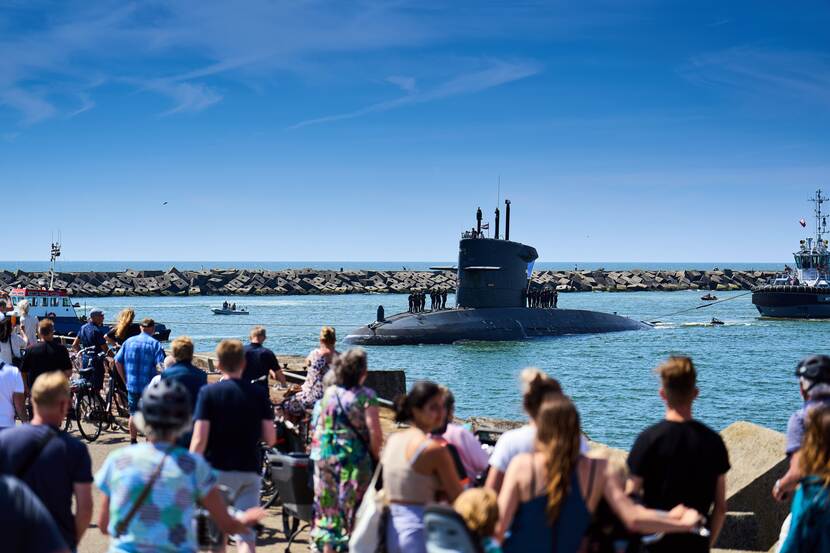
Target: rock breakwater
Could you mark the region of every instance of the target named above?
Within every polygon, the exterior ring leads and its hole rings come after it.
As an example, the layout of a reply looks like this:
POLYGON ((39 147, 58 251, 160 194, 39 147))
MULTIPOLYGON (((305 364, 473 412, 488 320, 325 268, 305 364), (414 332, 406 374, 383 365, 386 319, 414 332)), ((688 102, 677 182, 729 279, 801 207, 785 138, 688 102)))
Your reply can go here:
MULTIPOLYGON (((369 293, 408 293, 413 290, 444 289, 455 291, 456 275, 450 271, 341 271, 302 269, 281 271, 238 269, 179 270, 174 267, 166 271, 154 270, 127 270, 120 272, 60 272, 55 274, 55 288, 67 288, 73 296, 101 297, 105 296, 294 295, 369 293)), ((555 288, 561 292, 594 291, 657 291, 704 290, 710 291, 747 290, 765 283, 774 273, 768 271, 724 270, 702 271, 698 270, 660 271, 647 270, 609 271, 600 269, 589 271, 536 271, 531 281, 538 286, 555 288)), ((0 274, 0 289, 7 292, 14 288, 39 288, 48 285, 49 273, 3 270, 0 274)))

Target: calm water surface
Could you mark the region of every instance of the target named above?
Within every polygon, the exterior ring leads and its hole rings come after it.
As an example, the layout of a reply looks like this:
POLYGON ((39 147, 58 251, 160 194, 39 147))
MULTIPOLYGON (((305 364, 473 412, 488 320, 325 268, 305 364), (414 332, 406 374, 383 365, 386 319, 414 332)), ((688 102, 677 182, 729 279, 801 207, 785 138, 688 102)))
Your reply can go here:
MULTIPOLYGON (((788 416, 800 403, 793 368, 802 355, 826 351, 830 321, 761 321, 747 294, 717 292, 719 298, 736 297, 731 301, 675 316, 651 331, 546 338, 517 342, 479 342, 434 346, 369 347, 370 367, 406 369, 408 384, 425 377, 447 385, 456 393, 459 416, 479 415, 510 419, 522 419, 517 378, 522 368, 536 365, 558 378, 579 407, 585 430, 592 439, 628 450, 640 429, 660 418, 662 409, 653 368, 670 353, 692 354, 699 371, 700 398, 696 404, 696 415, 718 431, 736 420, 748 420, 783 432, 788 416), (722 327, 702 326, 714 316, 726 322, 722 327)), ((173 336, 187 334, 195 340, 199 351, 211 350, 222 337, 244 337, 252 324, 264 324, 269 330, 268 345, 278 353, 305 354, 314 347, 319 325, 332 324, 342 338, 353 328, 374 320, 377 305, 383 304, 388 315, 407 309, 405 295, 347 295, 337 296, 256 297, 231 299, 251 310, 250 316, 231 317, 215 316, 209 311, 224 298, 195 297, 173 298, 76 298, 87 307, 102 307, 109 321, 121 307, 134 306, 138 317, 151 316, 173 328, 173 336)), ((560 307, 612 311, 643 320, 653 320, 662 315, 699 305, 700 292, 675 292, 607 293, 560 294, 560 307)))

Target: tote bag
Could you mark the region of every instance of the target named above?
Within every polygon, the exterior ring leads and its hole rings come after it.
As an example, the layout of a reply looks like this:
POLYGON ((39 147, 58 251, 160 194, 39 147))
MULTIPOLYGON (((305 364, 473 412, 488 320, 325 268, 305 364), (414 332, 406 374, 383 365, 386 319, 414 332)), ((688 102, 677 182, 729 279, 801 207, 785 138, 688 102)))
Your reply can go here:
POLYGON ((382 543, 381 536, 385 505, 385 495, 383 490, 377 490, 376 485, 383 466, 379 464, 375 471, 371 482, 364 496, 356 514, 354 527, 349 542, 349 552, 354 553, 376 553, 382 543))

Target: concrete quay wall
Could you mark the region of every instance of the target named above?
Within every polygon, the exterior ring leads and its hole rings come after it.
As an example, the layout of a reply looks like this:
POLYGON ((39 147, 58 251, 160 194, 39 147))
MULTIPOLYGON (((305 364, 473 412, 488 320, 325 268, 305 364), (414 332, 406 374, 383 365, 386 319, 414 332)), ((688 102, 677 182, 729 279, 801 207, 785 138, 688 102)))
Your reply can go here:
MULTIPOLYGON (((55 287, 68 289, 73 296, 189 296, 278 295, 302 295, 368 293, 409 293, 414 290, 445 289, 453 293, 456 286, 456 274, 450 271, 343 271, 296 269, 279 271, 240 269, 179 270, 174 267, 166 271, 154 270, 127 270, 120 272, 56 272, 55 287)), ((531 280, 538 286, 555 288, 561 292, 592 291, 658 291, 703 290, 709 291, 746 290, 765 283, 775 273, 768 271, 734 270, 729 269, 706 271, 694 270, 666 271, 643 270, 609 271, 600 269, 591 271, 536 271, 531 280)), ((7 292, 16 287, 45 287, 49 281, 48 272, 0 271, 0 290, 7 292)))

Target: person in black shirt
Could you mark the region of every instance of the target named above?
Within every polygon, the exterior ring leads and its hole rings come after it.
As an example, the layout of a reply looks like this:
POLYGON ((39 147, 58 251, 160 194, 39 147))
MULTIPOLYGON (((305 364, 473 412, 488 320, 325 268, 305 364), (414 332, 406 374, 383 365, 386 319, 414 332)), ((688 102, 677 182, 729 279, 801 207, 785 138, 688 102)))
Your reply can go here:
POLYGON ((36 495, 21 481, 10 475, 0 476, 0 533, 3 537, 3 551, 18 553, 70 553, 50 514, 36 495))
MULTIPOLYGON (((93 509, 91 459, 86 446, 77 439, 59 430, 69 408, 70 398, 69 382, 61 372, 52 371, 40 377, 32 389, 34 416, 31 424, 20 425, 0 431, 0 473, 13 475, 24 481, 38 497, 51 515, 64 541, 74 550, 90 523, 93 509), (74 498, 75 513, 71 512, 74 498)), ((8 551, 5 542, 2 551, 8 551)), ((4 542, 9 534, 3 534, 4 542)))
POLYGON ((54 324, 51 319, 45 318, 38 323, 38 331, 41 341, 29 348, 22 362, 20 369, 27 380, 29 389, 32 388, 37 377, 44 373, 54 371, 63 371, 67 378, 71 376, 72 366, 68 350, 65 346, 53 340, 54 334, 54 324))
POLYGON ((706 553, 716 541, 724 521, 726 510, 725 490, 726 486, 725 476, 730 467, 728 455, 724 442, 718 434, 692 417, 692 404, 699 392, 696 386, 696 372, 690 357, 672 357, 657 369, 662 381, 660 395, 666 404, 665 419, 643 431, 636 440, 627 461, 630 472, 627 493, 641 494, 645 507, 668 510, 680 503, 709 516, 710 539, 697 535, 668 535, 646 548, 651 553, 661 552, 682 553, 706 553))
POLYGON ((260 378, 265 377, 263 380, 256 383, 267 390, 269 384, 268 379, 269 375, 278 381, 282 386, 286 386, 286 379, 279 366, 279 362, 272 350, 266 348, 263 344, 267 337, 265 328, 257 326, 250 331, 250 344, 246 345, 244 349, 245 355, 245 368, 241 378, 247 382, 251 382, 260 378))
MULTIPOLYGON (((218 484, 228 487, 236 508, 244 510, 258 506, 261 482, 260 440, 270 447, 277 441, 273 417, 273 410, 265 390, 241 378, 245 365, 245 356, 242 343, 237 340, 223 340, 216 348, 218 367, 224 377, 222 381, 202 387, 199 393, 193 418, 194 425, 190 451, 203 455, 217 472, 218 484)), ((253 553, 255 549, 255 531, 235 536, 240 552, 253 553)))

